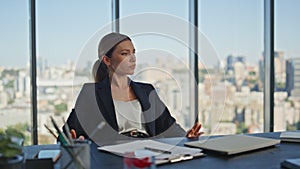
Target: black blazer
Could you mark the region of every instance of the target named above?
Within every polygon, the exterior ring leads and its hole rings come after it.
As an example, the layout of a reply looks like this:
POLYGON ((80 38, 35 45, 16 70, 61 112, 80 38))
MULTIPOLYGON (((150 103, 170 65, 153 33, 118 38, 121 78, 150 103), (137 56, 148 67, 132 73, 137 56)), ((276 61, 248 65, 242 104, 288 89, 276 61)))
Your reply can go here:
MULTIPOLYGON (((99 137, 105 137, 114 133, 118 133, 119 130, 116 118, 115 109, 113 102, 111 91, 110 83, 108 78, 105 78, 104 80, 98 83, 88 83, 84 85, 78 97, 74 108, 68 118, 67 122, 70 128, 76 130, 77 136, 83 135, 87 138, 91 137, 95 137, 95 133, 101 133, 99 137), (106 132, 103 132, 103 128, 98 128, 101 121, 106 121, 106 132)), ((186 132, 178 125, 166 106, 160 99, 154 87, 150 84, 130 81, 130 85, 140 103, 145 121, 143 124, 150 137, 168 137, 185 136, 186 132)))

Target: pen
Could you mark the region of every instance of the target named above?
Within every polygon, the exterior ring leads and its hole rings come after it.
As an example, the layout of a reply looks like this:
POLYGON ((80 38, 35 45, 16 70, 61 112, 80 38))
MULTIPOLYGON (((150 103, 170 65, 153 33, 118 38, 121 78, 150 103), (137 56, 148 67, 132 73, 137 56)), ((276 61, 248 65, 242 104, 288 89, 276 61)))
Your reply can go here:
MULTIPOLYGON (((68 139, 64 133, 60 131, 57 124, 52 116, 50 116, 51 120, 52 123, 57 132, 58 136, 57 137, 64 147, 65 146, 69 146, 70 144, 70 140, 68 140, 68 139)), ((78 162, 80 168, 84 168, 83 162, 82 161, 79 157, 75 152, 76 151, 70 151, 72 150, 68 148, 70 147, 65 147, 65 150, 68 152, 72 159, 73 159, 77 162, 78 162)), ((50 131, 53 131, 47 128, 49 127, 45 125, 46 128, 50 131)), ((51 134, 53 133, 55 136, 54 132, 52 132, 51 132, 51 134)), ((71 164, 70 162, 68 165, 67 163, 67 166, 71 164)))
POLYGON ((72 143, 73 145, 73 141, 70 130, 68 123, 67 124, 65 120, 63 116, 62 120, 63 118, 63 123, 66 125, 64 127, 67 134, 67 138, 69 139, 71 145, 72 143))
POLYGON ((54 117, 50 116, 51 120, 52 123, 57 132, 58 136, 58 138, 61 142, 63 144, 70 144, 70 141, 69 141, 64 133, 59 130, 61 129, 59 129, 57 124, 53 118, 54 117))
POLYGON ((57 139, 58 135, 57 137, 56 135, 45 123, 44 125, 49 132, 57 139))
POLYGON ((171 152, 166 150, 163 150, 155 148, 148 147, 144 147, 145 150, 149 150, 155 152, 167 154, 171 154, 171 152))

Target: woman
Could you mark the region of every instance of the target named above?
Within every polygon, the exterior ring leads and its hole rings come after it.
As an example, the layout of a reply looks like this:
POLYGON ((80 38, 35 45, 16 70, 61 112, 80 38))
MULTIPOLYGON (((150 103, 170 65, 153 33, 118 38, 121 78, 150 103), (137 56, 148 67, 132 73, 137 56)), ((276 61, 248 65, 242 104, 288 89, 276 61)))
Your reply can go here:
MULTIPOLYGON (((191 130, 187 132, 182 129, 176 122, 165 105, 159 98, 154 88, 151 84, 136 82, 132 81, 128 76, 133 74, 136 66, 135 48, 130 38, 125 35, 117 33, 110 33, 103 37, 100 42, 98 48, 98 52, 99 60, 94 64, 93 72, 96 83, 91 86, 95 86, 95 94, 97 105, 100 111, 101 116, 109 125, 109 126, 119 134, 131 137, 145 138, 152 137, 168 137, 185 136, 189 138, 199 137, 203 132, 200 132, 201 124, 196 123, 191 130)), ((76 109, 73 110, 69 117, 67 122, 72 130, 72 134, 75 139, 78 135, 82 139, 94 135, 95 130, 88 134, 82 128, 81 118, 84 118, 88 115, 81 113, 85 115, 75 115, 76 109)), ((78 110, 86 112, 87 109, 94 106, 86 106, 86 109, 81 109, 82 105, 78 110)), ((80 99, 85 101, 81 103, 87 103, 86 99, 80 99)), ((101 128, 98 124, 98 129, 101 130, 101 128)), ((87 121, 84 125, 89 125, 87 121)), ((82 87, 87 89, 87 86, 82 87)), ((86 94, 87 97, 91 95, 86 94)))

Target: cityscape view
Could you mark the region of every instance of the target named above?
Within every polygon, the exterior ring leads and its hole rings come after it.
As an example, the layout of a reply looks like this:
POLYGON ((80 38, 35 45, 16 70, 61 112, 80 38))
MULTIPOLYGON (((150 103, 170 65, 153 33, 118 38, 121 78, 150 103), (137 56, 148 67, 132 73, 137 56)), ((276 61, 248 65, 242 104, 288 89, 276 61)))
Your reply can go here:
MULTIPOLYGON (((226 59, 216 67, 205 68, 199 64, 199 82, 198 87, 199 93, 198 112, 199 120, 202 124, 206 135, 225 134, 248 133, 263 132, 263 66, 263 59, 259 60, 256 65, 248 64, 245 56, 238 56, 228 55, 226 59), (225 73, 225 76, 220 75, 225 73)), ((75 74, 75 64, 71 62, 55 67, 48 67, 46 59, 38 58, 38 110, 39 114, 38 126, 40 142, 51 143, 55 141, 43 125, 51 126, 50 115, 63 124, 62 118, 67 118, 73 107, 76 96, 83 83, 76 83, 75 78, 81 78, 86 82, 92 82, 91 75, 91 71, 87 68, 92 64, 86 63, 86 68, 81 70, 81 73, 75 74)), ((189 97, 188 70, 182 63, 169 61, 168 64, 158 57, 155 61, 156 69, 144 69, 150 66, 146 64, 138 65, 136 72, 144 71, 131 78, 137 81, 143 81, 153 83, 161 98, 167 105, 173 117, 175 117, 179 124, 186 129, 190 128, 194 119, 194 114, 189 111, 192 106, 187 98, 189 97), (168 70, 170 74, 168 75, 159 70, 168 70)), ((277 51, 275 57, 275 71, 276 77, 274 99, 275 99, 274 116, 275 131, 282 131, 295 129, 299 129, 300 121, 300 82, 299 78, 300 70, 300 59, 296 58, 286 58, 283 52, 277 51)), ((0 72, 0 87, 1 93, 0 98, 1 128, 8 126, 23 126, 29 134, 30 130, 31 117, 30 110, 30 83, 29 68, 17 68, 1 67, 0 72)))
MULTIPOLYGON (((148 24, 154 28, 164 27, 168 32, 175 32, 184 39, 190 39, 188 25, 191 21, 191 9, 189 1, 153 0, 149 1, 131 0, 121 1, 119 5, 120 19, 120 32, 131 36, 137 51, 137 65, 135 73, 131 78, 136 81, 148 82, 154 85, 160 97, 170 110, 171 114, 184 129, 189 129, 195 121, 195 104, 198 108, 197 117, 206 135, 264 132, 264 73, 264 11, 264 1, 258 0, 202 0, 198 2, 198 8, 197 19, 199 32, 208 39, 205 43, 199 38, 198 55, 198 100, 196 104, 193 98, 193 88, 191 78, 194 70, 189 69, 191 56, 188 42, 184 44, 178 39, 149 31, 143 34, 132 31, 148 24), (142 22, 145 13, 177 18, 168 22, 158 22, 160 18, 142 22), (139 21, 134 20, 129 24, 124 20, 135 17, 141 16, 139 21), (184 29, 173 26, 174 22, 179 21, 184 29), (217 59, 210 60, 215 55, 217 59)), ((36 56, 37 82, 38 144, 57 142, 47 130, 44 125, 51 127, 50 115, 62 126, 74 106, 77 95, 84 83, 93 82, 91 71, 92 66, 97 56, 97 46, 101 33, 112 31, 113 9, 112 0, 90 1, 54 0, 50 1, 36 1, 36 56), (93 60, 84 60, 85 57, 93 60)), ((30 39, 32 35, 30 31, 30 1, 20 1, 2 0, 0 4, 0 19, 1 23, 0 40, 1 49, 0 54, 0 130, 10 127, 23 131, 26 135, 25 144, 32 144, 32 101, 30 39)), ((274 36, 274 47, 275 51, 274 62, 274 131, 279 131, 300 129, 300 52, 299 47, 300 41, 300 22, 298 21, 300 0, 275 0, 274 36)))

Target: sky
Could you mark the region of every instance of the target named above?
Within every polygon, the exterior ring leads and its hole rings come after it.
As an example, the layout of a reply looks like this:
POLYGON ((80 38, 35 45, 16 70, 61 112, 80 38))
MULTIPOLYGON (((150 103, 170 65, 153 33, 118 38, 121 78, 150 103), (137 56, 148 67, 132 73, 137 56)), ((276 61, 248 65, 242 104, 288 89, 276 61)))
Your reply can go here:
MULTIPOLYGON (((84 51, 87 44, 92 44, 92 49, 90 55, 91 58, 96 58, 97 39, 92 41, 99 31, 103 31, 111 20, 111 0, 90 0, 86 1, 82 0, 54 0, 48 1, 44 0, 42 1, 37 1, 36 7, 37 21, 37 53, 39 57, 45 58, 50 66, 64 64, 69 60, 76 62, 84 51)), ((205 37, 220 58, 224 59, 231 54, 235 56, 240 55, 246 57, 246 61, 250 63, 257 63, 263 51, 263 0, 201 0, 199 3, 199 30, 205 37)), ((24 67, 29 61, 29 0, 0 0, 0 20, 1 24, 0 39, 0 44, 1 48, 0 53, 0 66, 17 66, 24 67)), ((300 30, 300 22, 299 20, 300 12, 299 8, 300 4, 300 0, 275 0, 275 50, 282 51, 285 53, 287 58, 292 57, 300 57, 300 49, 297 45, 300 44, 300 35, 297 30, 300 30)), ((121 10, 120 18, 126 18, 142 14, 146 12, 153 12, 170 15, 177 18, 174 22, 179 22, 183 20, 188 23, 188 1, 182 0, 121 0, 120 4, 121 10)), ((187 58, 187 47, 179 43, 174 39, 164 37, 164 40, 158 40, 160 35, 151 36, 144 34, 134 37, 134 43, 138 49, 145 50, 153 48, 160 48, 165 50, 174 55, 187 58)), ((137 21, 131 25, 121 25, 121 31, 126 27, 138 29, 140 23, 145 23, 137 21)), ((156 26, 167 27, 173 24, 167 22, 156 26)), ((176 30, 173 26, 169 31, 176 30)))

